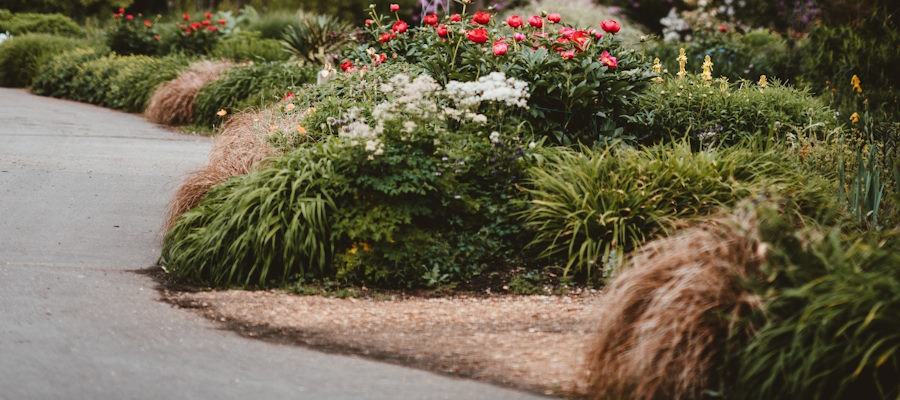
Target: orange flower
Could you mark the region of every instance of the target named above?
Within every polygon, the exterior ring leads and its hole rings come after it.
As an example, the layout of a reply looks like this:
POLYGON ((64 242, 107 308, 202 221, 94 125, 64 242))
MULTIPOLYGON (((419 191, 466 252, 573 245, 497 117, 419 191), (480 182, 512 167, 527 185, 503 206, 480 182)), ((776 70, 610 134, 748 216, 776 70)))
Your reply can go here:
POLYGON ((216 114, 221 117, 223 117, 228 114, 226 110, 224 109, 220 109, 216 114))

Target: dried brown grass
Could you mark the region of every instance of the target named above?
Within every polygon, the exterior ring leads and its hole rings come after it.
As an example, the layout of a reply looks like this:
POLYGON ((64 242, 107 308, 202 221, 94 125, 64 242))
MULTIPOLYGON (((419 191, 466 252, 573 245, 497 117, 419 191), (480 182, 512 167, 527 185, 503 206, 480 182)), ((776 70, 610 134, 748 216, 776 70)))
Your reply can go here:
POLYGON ((198 92, 206 85, 215 80, 233 64, 221 61, 201 61, 193 64, 176 78, 160 86, 152 95, 145 112, 145 116, 151 121, 162 124, 173 125, 191 122, 193 114, 193 103, 198 92))
POLYGON ((170 205, 166 225, 167 232, 180 215, 198 205, 210 188, 232 177, 249 173, 264 160, 269 157, 279 155, 280 151, 273 146, 268 139, 270 132, 289 132, 295 129, 303 115, 299 113, 295 114, 282 114, 276 109, 268 109, 250 113, 237 114, 226 122, 221 133, 216 137, 207 164, 201 169, 193 173, 182 183, 170 205))
POLYGON ((601 325, 587 357, 588 391, 590 397, 600 399, 702 399, 704 390, 717 388, 717 368, 722 364, 729 336, 737 331, 736 318, 759 306, 759 300, 741 285, 743 280, 757 275, 764 251, 756 237, 755 216, 743 216, 716 220, 685 229, 672 236, 649 243, 632 258, 628 269, 615 278, 598 303, 602 305, 598 320, 601 325))

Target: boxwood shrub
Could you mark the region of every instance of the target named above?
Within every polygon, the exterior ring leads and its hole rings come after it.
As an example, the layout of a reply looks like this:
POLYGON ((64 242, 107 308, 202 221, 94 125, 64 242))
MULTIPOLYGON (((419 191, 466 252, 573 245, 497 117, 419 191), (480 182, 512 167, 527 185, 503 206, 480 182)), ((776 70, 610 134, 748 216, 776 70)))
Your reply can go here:
POLYGON ((0 86, 11 87, 25 87, 30 85, 32 80, 39 70, 53 56, 71 49, 81 47, 92 47, 91 43, 86 40, 40 33, 41 34, 26 34, 14 37, 3 42, 0 46, 0 86))

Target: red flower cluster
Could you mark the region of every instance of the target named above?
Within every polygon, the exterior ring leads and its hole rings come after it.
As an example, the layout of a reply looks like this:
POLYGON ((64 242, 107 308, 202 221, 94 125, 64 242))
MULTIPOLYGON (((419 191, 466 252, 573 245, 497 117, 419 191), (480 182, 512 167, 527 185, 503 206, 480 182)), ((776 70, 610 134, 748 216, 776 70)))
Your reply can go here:
MULTIPOLYGON (((207 12, 204 16, 204 20, 192 22, 186 26, 178 23, 178 26, 184 34, 189 35, 195 32, 201 31, 204 29, 212 33, 216 33, 219 27, 215 25, 209 20, 213 17, 211 13, 207 12)), ((190 21, 191 17, 188 13, 184 13, 182 17, 183 21, 190 21)), ((218 24, 223 26, 227 24, 227 19, 218 19, 218 24)))

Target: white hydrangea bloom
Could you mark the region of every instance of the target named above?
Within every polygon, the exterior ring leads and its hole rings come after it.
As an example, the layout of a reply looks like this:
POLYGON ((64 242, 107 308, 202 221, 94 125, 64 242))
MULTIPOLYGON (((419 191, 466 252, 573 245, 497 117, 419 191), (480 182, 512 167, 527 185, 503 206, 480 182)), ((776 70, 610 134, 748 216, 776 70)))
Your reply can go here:
POLYGON ((509 106, 526 108, 529 95, 527 82, 512 78, 507 78, 503 72, 492 72, 490 75, 484 76, 473 82, 466 82, 452 81, 447 84, 446 93, 459 107, 474 108, 484 102, 492 102, 503 103, 509 106))

